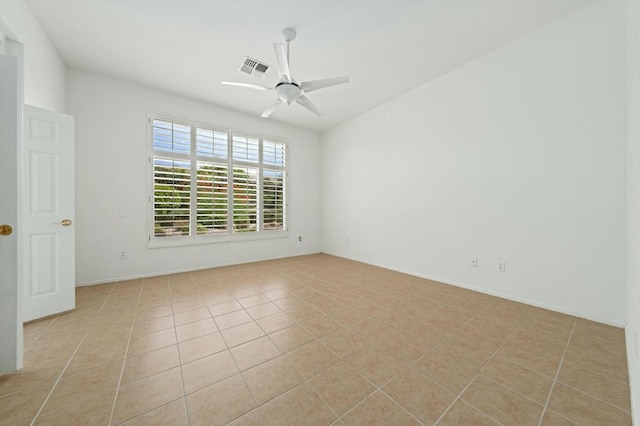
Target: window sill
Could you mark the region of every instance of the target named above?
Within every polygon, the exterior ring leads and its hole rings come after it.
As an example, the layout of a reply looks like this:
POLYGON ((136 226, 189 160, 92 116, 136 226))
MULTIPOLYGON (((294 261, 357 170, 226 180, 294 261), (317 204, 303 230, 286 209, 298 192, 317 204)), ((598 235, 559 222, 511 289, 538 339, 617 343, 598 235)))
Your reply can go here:
POLYGON ((148 249, 176 247, 192 246, 212 244, 228 243, 254 241, 289 238, 288 230, 282 231, 270 231, 252 232, 232 234, 199 236, 195 237, 189 236, 157 237, 152 237, 148 244, 148 249))

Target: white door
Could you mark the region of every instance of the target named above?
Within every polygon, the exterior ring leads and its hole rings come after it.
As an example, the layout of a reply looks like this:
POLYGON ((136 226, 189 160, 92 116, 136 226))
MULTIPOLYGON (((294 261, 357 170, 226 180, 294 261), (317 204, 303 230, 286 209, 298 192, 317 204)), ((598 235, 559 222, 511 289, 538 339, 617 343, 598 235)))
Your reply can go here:
POLYGON ((18 188, 19 182, 18 159, 21 124, 19 112, 22 104, 19 77, 20 70, 17 57, 4 55, 0 55, 0 373, 11 372, 22 368, 23 361, 22 306, 22 290, 19 286, 18 267, 19 263, 18 248, 19 227, 18 222, 18 188))
POLYGON ((29 321, 39 318, 74 309, 75 305, 74 182, 74 121, 72 116, 25 105, 23 119, 23 187, 24 192, 23 217, 24 233, 23 237, 24 287, 24 321, 29 321))

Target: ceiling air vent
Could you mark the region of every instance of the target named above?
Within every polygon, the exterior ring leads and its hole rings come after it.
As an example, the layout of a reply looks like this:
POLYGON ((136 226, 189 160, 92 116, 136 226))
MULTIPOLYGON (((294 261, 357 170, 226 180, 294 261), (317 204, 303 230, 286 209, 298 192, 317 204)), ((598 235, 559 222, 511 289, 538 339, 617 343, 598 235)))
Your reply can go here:
POLYGON ((249 57, 245 57, 244 61, 240 68, 241 72, 260 78, 266 73, 270 66, 266 64, 249 57))

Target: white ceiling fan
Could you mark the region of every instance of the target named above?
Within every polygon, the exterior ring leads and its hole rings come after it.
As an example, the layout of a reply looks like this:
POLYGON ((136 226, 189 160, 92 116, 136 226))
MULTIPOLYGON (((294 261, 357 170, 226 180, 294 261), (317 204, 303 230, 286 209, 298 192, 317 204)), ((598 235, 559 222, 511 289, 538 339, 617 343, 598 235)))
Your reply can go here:
POLYGON ((262 113, 261 117, 265 118, 269 117, 278 106, 283 103, 290 104, 295 102, 319 116, 322 116, 321 110, 305 96, 306 93, 331 86, 349 82, 349 76, 344 76, 298 83, 291 77, 289 62, 289 48, 290 42, 294 40, 296 36, 296 31, 290 28, 282 29, 282 34, 286 42, 286 51, 284 44, 278 43, 274 43, 274 48, 276 56, 279 79, 278 83, 273 87, 247 83, 223 81, 222 84, 226 85, 237 86, 259 90, 275 90, 278 98, 269 108, 262 113))

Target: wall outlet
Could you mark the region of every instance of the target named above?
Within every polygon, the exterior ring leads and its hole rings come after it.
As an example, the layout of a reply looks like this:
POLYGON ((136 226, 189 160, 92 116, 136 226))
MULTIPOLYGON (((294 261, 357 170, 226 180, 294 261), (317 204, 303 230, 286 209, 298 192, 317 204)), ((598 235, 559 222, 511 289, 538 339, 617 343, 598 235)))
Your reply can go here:
POLYGON ((471 267, 477 268, 478 266, 478 259, 476 258, 472 258, 471 261, 471 267))
POLYGON ((505 272, 506 268, 506 263, 503 261, 499 261, 496 263, 496 267, 497 271, 501 272, 505 272))
POLYGON ((127 255, 125 251, 124 250, 120 252, 120 259, 126 259, 127 257, 127 255))

